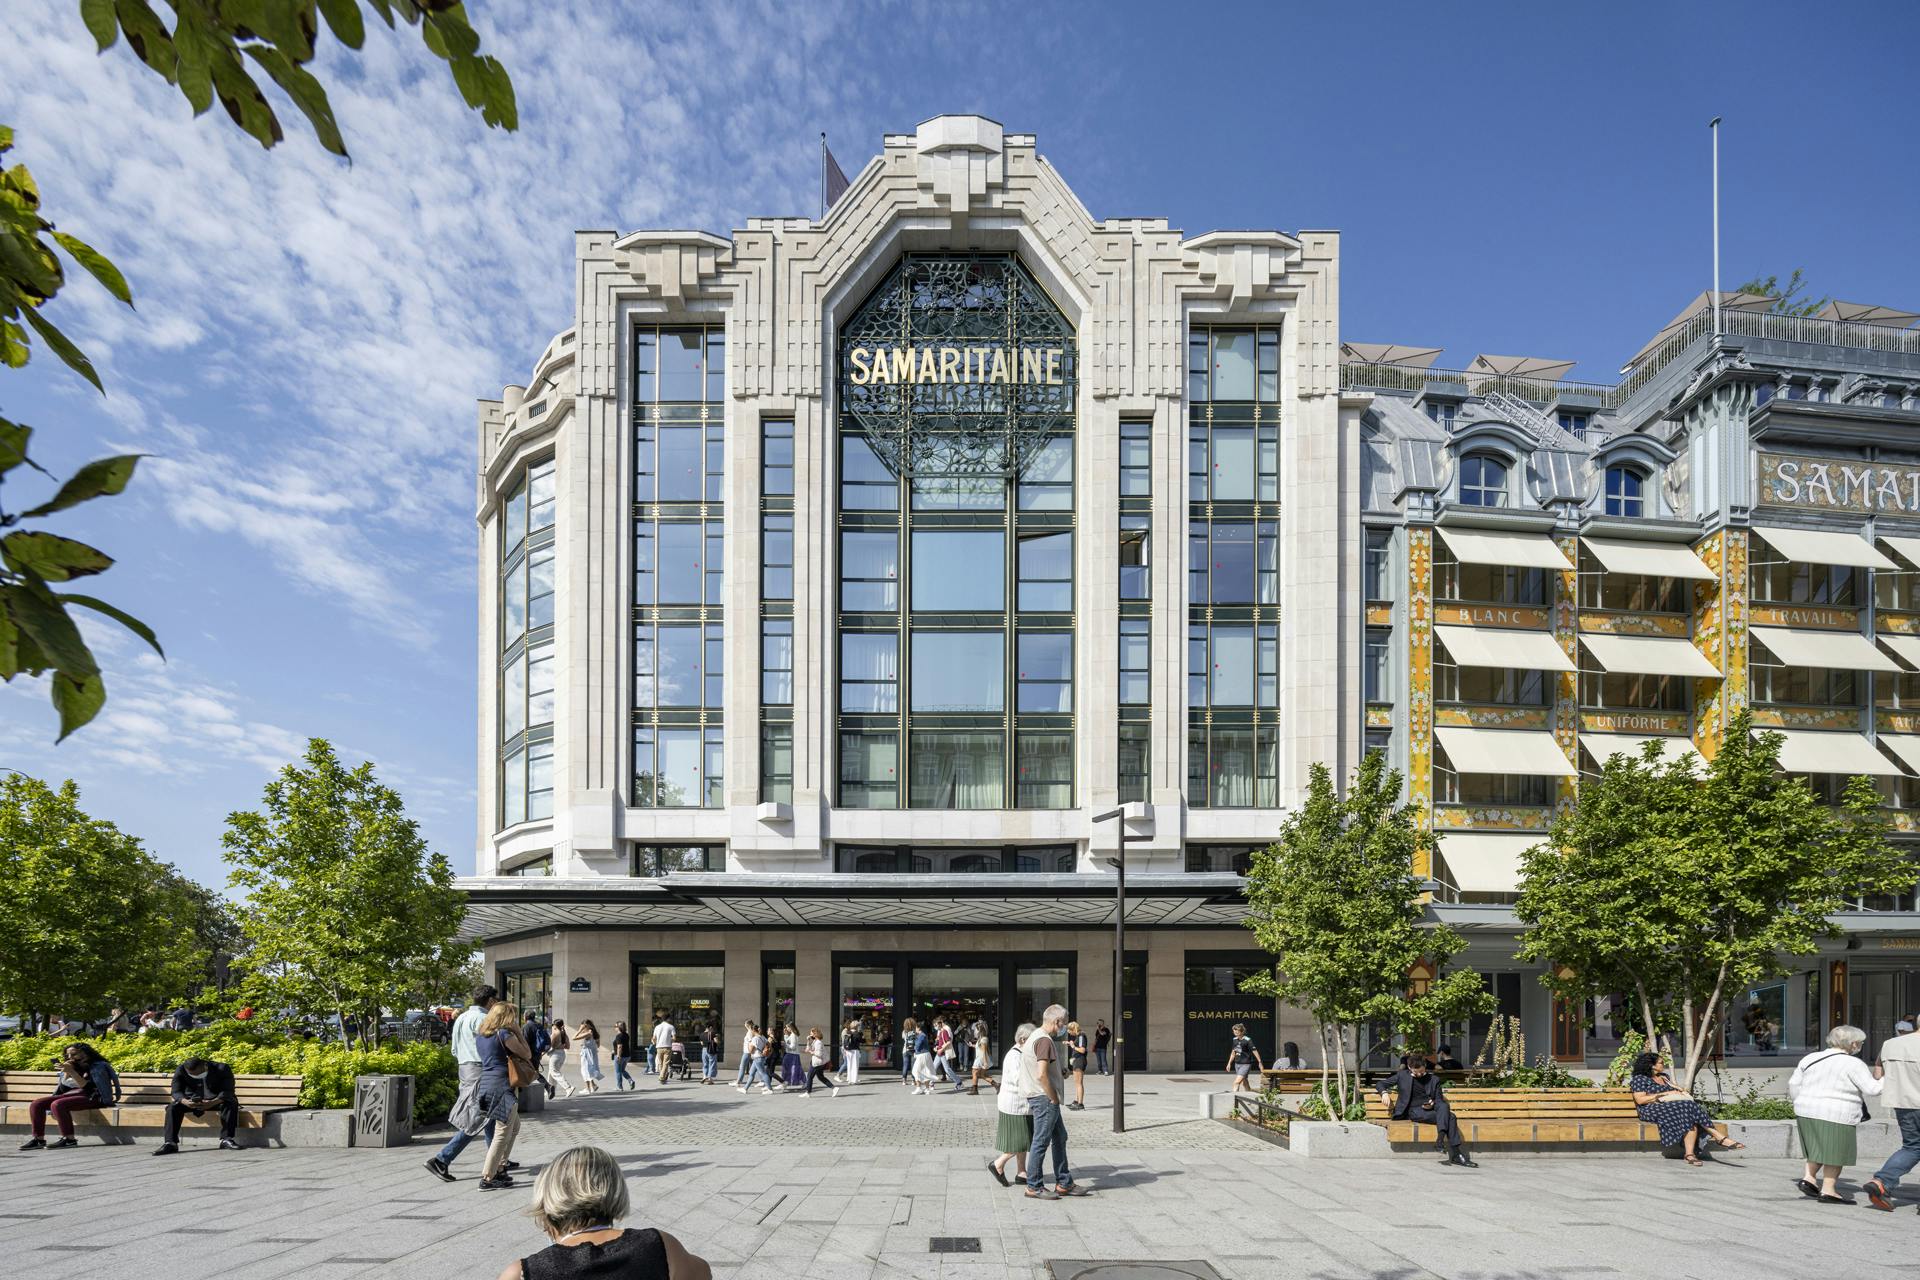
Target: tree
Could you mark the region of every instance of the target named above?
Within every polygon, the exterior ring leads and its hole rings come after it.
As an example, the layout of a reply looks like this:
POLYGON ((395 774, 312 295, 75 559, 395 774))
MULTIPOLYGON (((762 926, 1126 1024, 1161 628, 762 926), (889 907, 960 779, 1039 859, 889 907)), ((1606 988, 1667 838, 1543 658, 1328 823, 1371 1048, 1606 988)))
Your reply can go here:
MULTIPOLYGON (((278 118, 251 69, 258 68, 306 118, 324 149, 345 159, 348 154, 324 87, 308 68, 321 45, 320 17, 339 43, 358 51, 366 38, 362 3, 392 29, 397 18, 418 28, 426 47, 447 63, 458 90, 490 127, 517 129, 517 107, 510 79, 499 61, 482 53, 462 4, 431 0, 169 0, 175 20, 171 31, 145 0, 80 0, 80 16, 104 55, 121 37, 140 63, 178 88, 199 116, 217 100, 233 123, 268 148, 285 137, 278 118)), ((86 543, 19 522, 43 519, 95 498, 122 493, 134 475, 140 456, 122 455, 86 463, 45 500, 15 513, 0 502, 0 680, 51 673, 49 688, 63 738, 95 717, 107 697, 100 668, 69 610, 80 607, 109 617, 161 651, 152 629, 118 608, 90 595, 56 590, 56 585, 110 569, 114 559, 86 543)), ((130 308, 132 289, 111 260, 43 215, 40 192, 25 164, 0 171, 0 365, 17 369, 29 363, 35 338, 102 393, 104 385, 90 359, 44 312, 66 282, 57 248, 130 308)), ((0 485, 21 466, 52 476, 28 454, 32 428, 0 415, 0 485)), ((14 130, 0 124, 0 156, 13 148, 14 130)))
POLYGON ((237 960, 243 996, 271 1017, 330 1015, 345 1033, 348 1019, 356 1020, 363 1043, 374 1043, 383 1009, 405 1008, 408 998, 434 980, 463 916, 464 904, 445 856, 430 852, 396 792, 378 782, 371 762, 348 770, 325 739, 311 739, 302 763, 288 765, 265 787, 263 810, 231 813, 222 839, 233 887, 247 894, 241 922, 249 947, 237 960))
POLYGON ((111 1005, 165 1004, 186 994, 207 960, 194 932, 194 903, 186 882, 172 867, 149 856, 136 838, 80 809, 78 787, 69 779, 57 789, 24 774, 0 776, 0 1007, 30 1015, 103 1016, 111 1005))
POLYGON ((1248 920, 1261 947, 1275 958, 1277 971, 1244 981, 1242 990, 1283 999, 1311 1015, 1334 1060, 1323 1068, 1323 1089, 1330 1083, 1342 1115, 1350 1099, 1346 1046, 1354 1039, 1353 1090, 1358 1091, 1358 1070, 1368 1048, 1358 1040, 1370 1023, 1385 1022, 1405 1032, 1426 1031, 1441 1021, 1493 1008, 1476 972, 1444 972, 1444 964, 1466 944, 1449 927, 1427 924, 1413 858, 1433 838, 1415 824, 1412 808, 1399 804, 1400 774, 1388 768, 1380 752, 1365 757, 1344 797, 1336 795, 1327 768, 1312 766, 1307 802, 1284 821, 1276 844, 1253 855, 1247 884, 1248 920), (1409 991, 1410 973, 1420 963, 1437 975, 1422 993, 1409 991))
POLYGON ((1831 301, 1826 295, 1817 298, 1801 297, 1807 287, 1801 268, 1795 268, 1783 286, 1777 275, 1758 276, 1738 286, 1734 292, 1765 297, 1773 300, 1767 311, 1772 314, 1800 317, 1814 316, 1831 301))
POLYGON ((240 923, 230 904, 215 891, 168 870, 165 878, 186 904, 188 920, 204 963, 189 985, 186 993, 199 1001, 216 998, 226 991, 231 982, 234 960, 245 945, 240 923))
POLYGON ((1684 761, 1657 763, 1657 749, 1610 759, 1599 778, 1582 788, 1578 808, 1557 817, 1548 841, 1525 854, 1518 916, 1529 927, 1517 954, 1548 964, 1546 983, 1570 999, 1630 989, 1650 1038, 1678 1032, 1683 1048, 1682 1089, 1689 1089, 1709 1056, 1729 992, 1785 971, 1782 957, 1813 953, 1819 940, 1837 935, 1831 916, 1855 896, 1906 891, 1915 884, 1916 871, 1888 842, 1889 824, 1869 778, 1850 780, 1837 807, 1826 806, 1801 779, 1779 771, 1780 734, 1753 734, 1745 712, 1734 720, 1715 759, 1699 774, 1684 761))

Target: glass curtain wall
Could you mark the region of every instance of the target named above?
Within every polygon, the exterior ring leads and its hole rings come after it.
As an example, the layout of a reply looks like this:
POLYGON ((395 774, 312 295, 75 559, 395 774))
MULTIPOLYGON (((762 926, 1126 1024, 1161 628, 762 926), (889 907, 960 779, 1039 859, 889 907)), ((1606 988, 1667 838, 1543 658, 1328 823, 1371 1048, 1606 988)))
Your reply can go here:
POLYGON ((1197 327, 1190 333, 1188 353, 1189 598, 1188 667, 1188 805, 1195 807, 1272 807, 1278 804, 1278 682, 1279 612, 1278 573, 1280 388, 1278 327, 1197 327))
POLYGON ((841 807, 970 809, 1065 808, 1073 805, 1075 464, 1072 331, 1032 277, 1010 256, 905 257, 842 330, 838 516, 838 803, 841 807))
POLYGON ((503 829, 525 821, 550 818, 553 813, 555 561, 555 462, 550 458, 527 467, 510 489, 501 515, 500 620, 501 677, 498 739, 501 743, 500 824, 503 829))
POLYGON ((632 802, 637 807, 720 807, 723 803, 723 455, 724 331, 715 327, 638 327, 633 339, 634 527, 634 734, 632 802))
POLYGON ((1151 584, 1152 422, 1146 419, 1120 421, 1119 498, 1119 648, 1118 801, 1148 801, 1152 778, 1150 685, 1152 598, 1151 584))

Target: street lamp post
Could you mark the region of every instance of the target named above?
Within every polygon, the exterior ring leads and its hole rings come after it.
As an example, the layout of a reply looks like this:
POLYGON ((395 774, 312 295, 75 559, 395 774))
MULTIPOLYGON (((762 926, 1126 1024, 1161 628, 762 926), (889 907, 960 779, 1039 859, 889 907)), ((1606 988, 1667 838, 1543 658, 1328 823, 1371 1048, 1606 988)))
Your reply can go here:
MULTIPOLYGON (((1126 833, 1123 822, 1120 831, 1119 857, 1106 859, 1117 872, 1116 888, 1113 999, 1112 1009, 1114 1014, 1112 1062, 1114 1079, 1113 1133, 1125 1133, 1125 1111, 1124 1088, 1126 1049, 1124 1008, 1125 928, 1125 846, 1128 842, 1149 840, 1150 836, 1133 836, 1126 833)), ((1125 808, 1118 808, 1094 816, 1092 822, 1097 823, 1125 817, 1125 808)))

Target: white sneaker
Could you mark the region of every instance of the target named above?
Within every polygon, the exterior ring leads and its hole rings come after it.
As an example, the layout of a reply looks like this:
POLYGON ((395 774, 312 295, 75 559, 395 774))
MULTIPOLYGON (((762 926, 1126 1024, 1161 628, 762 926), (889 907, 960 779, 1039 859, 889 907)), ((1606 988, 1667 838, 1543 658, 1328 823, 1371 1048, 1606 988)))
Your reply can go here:
POLYGON ((832 1087, 832 1096, 836 1097, 839 1096, 840 1090, 838 1086, 832 1087))
POLYGON ((744 1086, 736 1086, 737 1091, 746 1094, 749 1090, 744 1086))

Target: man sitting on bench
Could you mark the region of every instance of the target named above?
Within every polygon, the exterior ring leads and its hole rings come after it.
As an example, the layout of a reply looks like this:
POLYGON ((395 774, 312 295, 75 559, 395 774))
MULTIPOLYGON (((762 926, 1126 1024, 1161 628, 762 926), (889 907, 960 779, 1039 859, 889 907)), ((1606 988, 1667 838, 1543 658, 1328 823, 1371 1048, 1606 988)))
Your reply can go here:
POLYGON ((218 1108, 221 1120, 220 1150, 239 1150, 235 1135, 239 1111, 233 1072, 229 1066, 200 1057, 191 1057, 181 1064, 173 1075, 162 1143, 153 1154, 157 1156, 177 1153, 181 1125, 185 1115, 203 1116, 207 1110, 218 1108))
POLYGON ((1401 1070, 1377 1087, 1382 1097, 1398 1093, 1390 1114, 1393 1120, 1407 1120, 1432 1126, 1446 1152, 1440 1163, 1473 1168, 1478 1167, 1464 1148, 1458 1126, 1445 1097, 1440 1080, 1432 1074, 1432 1063, 1424 1055, 1414 1054, 1407 1057, 1401 1070))

